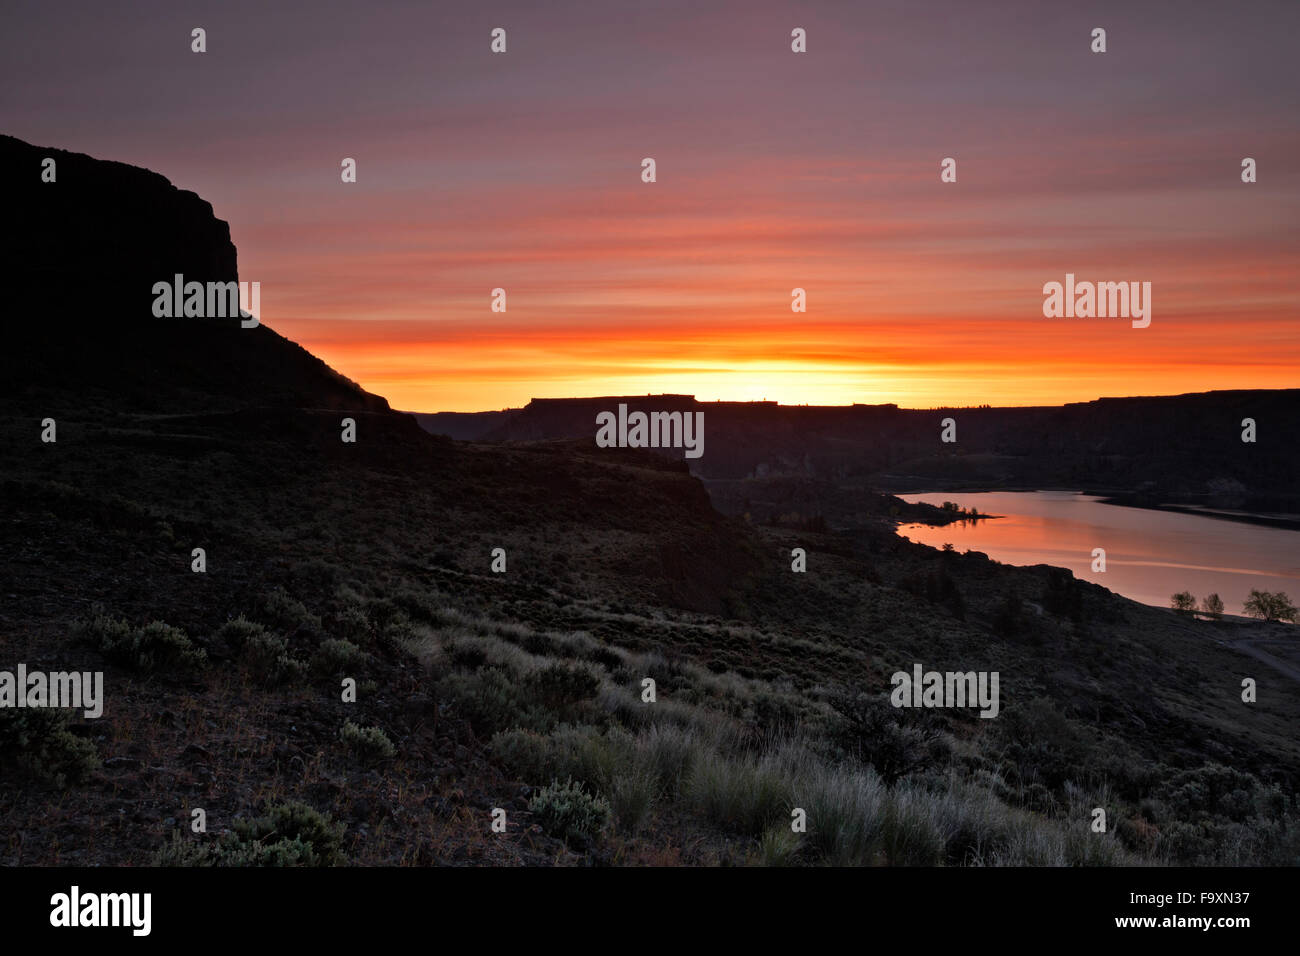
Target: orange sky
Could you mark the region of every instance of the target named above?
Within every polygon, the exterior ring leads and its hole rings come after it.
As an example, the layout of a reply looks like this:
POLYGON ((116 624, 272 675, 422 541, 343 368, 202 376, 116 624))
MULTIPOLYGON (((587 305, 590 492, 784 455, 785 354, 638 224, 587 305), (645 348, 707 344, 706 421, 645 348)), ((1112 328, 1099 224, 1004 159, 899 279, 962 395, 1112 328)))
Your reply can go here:
POLYGON ((240 271, 264 265, 264 319, 400 409, 475 410, 520 406, 535 397, 676 392, 717 399, 823 404, 895 402, 903 406, 1053 404, 1117 395, 1300 385, 1300 339, 1296 325, 1300 224, 1300 135, 1285 129, 1270 133, 1287 165, 1266 183, 1244 184, 1230 154, 1165 171, 1159 158, 1207 141, 1165 130, 1126 144, 1111 130, 1106 138, 1004 151, 987 142, 960 160, 957 184, 940 183, 936 157, 829 157, 783 148, 733 164, 728 150, 661 153, 658 183, 641 183, 636 157, 583 158, 588 174, 538 187, 523 161, 501 160, 490 181, 329 194, 303 223, 245 223, 240 271), (1043 283, 1062 280, 1068 271, 1081 280, 1152 282, 1152 326, 1136 330, 1125 320, 1043 318, 1043 283), (490 290, 506 289, 507 313, 490 312, 490 290), (808 313, 789 310, 794 287, 806 289, 808 313))
MULTIPOLYGON (((495 201, 512 214, 458 215, 444 205, 434 225, 415 219, 395 227, 362 222, 361 234, 378 236, 360 251, 352 234, 331 219, 276 235, 296 256, 280 255, 263 286, 264 319, 400 409, 475 410, 523 405, 532 397, 680 392, 706 399, 772 399, 786 403, 895 402, 903 406, 1050 404, 1116 395, 1300 385, 1300 336, 1296 333, 1297 205, 1295 193, 1228 182, 1217 188, 1106 191, 1077 197, 1014 193, 1015 167, 991 183, 940 185, 935 169, 902 186, 871 183, 851 202, 807 201, 786 194, 743 202, 726 182, 612 184, 539 198, 507 193, 495 201), (1123 318, 1044 319, 1042 283, 1062 280, 1068 270, 1081 280, 1152 282, 1152 325, 1136 330, 1123 318), (506 289, 507 313, 490 312, 490 289, 506 289), (791 289, 806 289, 808 313, 791 313, 791 289), (323 266, 330 283, 312 282, 323 266)), ((769 171, 759 182, 798 182, 815 160, 769 171)))
POLYGON ((243 280, 261 282, 262 320, 402 410, 496 410, 540 397, 683 392, 705 399, 773 399, 786 403, 895 402, 904 406, 1047 403, 1225 388, 1300 386, 1300 89, 1293 76, 1300 3, 1235 9, 1189 0, 1176 8, 1103 0, 1085 7, 1028 0, 923 0, 892 4, 700 3, 690 0, 611 6, 603 0, 503 1, 484 11, 440 4, 356 5, 318 0, 311 9, 232 0, 206 12, 210 53, 189 52, 190 12, 166 5, 126 27, 111 6, 64 16, 51 4, 20 7, 0 42, 0 92, 7 131, 27 140, 144 166, 203 196, 231 226, 243 280), (1044 319, 1042 286, 1071 272, 1081 280, 1152 282, 1152 326, 1133 330, 1125 319, 1044 319), (1102 20, 1111 38, 1105 55, 1090 51, 1091 30, 1102 20), (792 18, 808 32, 808 53, 790 52, 792 18), (509 53, 490 53, 489 29, 509 29, 509 53), (507 289, 508 312, 489 312, 490 289, 507 289), (1258 183, 1240 182, 1241 159, 1257 159, 1258 183), (791 288, 807 290, 807 314, 790 312, 791 288), (957 159, 957 183, 940 183, 942 158, 957 159), (341 158, 357 159, 357 182, 340 182, 341 158), (641 159, 656 158, 658 182, 641 183, 641 159))
POLYGON ((1221 328, 1217 317, 1182 335, 1163 334, 1154 321, 1151 329, 1133 330, 1116 323, 1082 355, 1076 326, 1043 331, 1027 321, 970 320, 983 334, 996 325, 999 341, 1027 340, 1008 357, 980 347, 977 336, 946 320, 805 324, 792 329, 777 321, 703 328, 697 323, 676 327, 650 326, 595 335, 588 328, 526 328, 443 323, 432 331, 411 323, 382 323, 371 340, 356 341, 351 324, 305 323, 300 334, 313 352, 402 409, 469 410, 519 406, 536 397, 674 392, 727 400, 773 399, 783 403, 835 404, 895 402, 909 407, 976 404, 1055 404, 1123 394, 1167 394, 1223 388, 1296 386, 1295 364, 1273 358, 1249 339, 1236 348, 1219 348, 1221 328), (1124 336, 1150 332, 1148 352, 1128 348, 1124 336), (1217 350, 1217 361, 1203 362, 1198 356, 1217 350))

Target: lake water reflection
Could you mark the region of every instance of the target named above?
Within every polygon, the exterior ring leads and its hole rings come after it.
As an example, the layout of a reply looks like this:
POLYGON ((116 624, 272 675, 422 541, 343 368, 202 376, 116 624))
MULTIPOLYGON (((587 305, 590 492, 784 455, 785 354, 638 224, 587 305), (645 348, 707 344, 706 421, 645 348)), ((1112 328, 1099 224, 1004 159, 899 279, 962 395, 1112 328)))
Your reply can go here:
POLYGON ((1022 565, 1049 564, 1070 569, 1077 576, 1144 603, 1168 607, 1172 593, 1187 590, 1199 600, 1211 592, 1218 592, 1228 613, 1239 614, 1251 588, 1289 593, 1293 603, 1300 602, 1300 532, 1184 514, 1102 504, 1096 497, 1068 492, 1035 492, 935 493, 899 495, 904 500, 938 505, 945 501, 1003 517, 938 527, 903 524, 898 531, 912 540, 936 547, 950 542, 959 551, 978 550, 1003 563, 1022 565), (1092 549, 1105 548, 1107 572, 1092 572, 1092 549))

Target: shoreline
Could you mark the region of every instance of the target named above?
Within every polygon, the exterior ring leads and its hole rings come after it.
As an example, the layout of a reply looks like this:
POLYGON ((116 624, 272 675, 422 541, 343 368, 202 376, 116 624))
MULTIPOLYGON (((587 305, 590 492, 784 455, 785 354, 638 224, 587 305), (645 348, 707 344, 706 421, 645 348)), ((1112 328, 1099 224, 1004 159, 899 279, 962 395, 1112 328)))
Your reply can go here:
POLYGON ((1173 502, 1155 502, 1138 498, 1134 493, 1126 491, 1105 491, 1035 486, 1021 487, 914 490, 890 493, 897 497, 912 495, 947 494, 974 494, 1056 492, 1087 495, 1098 499, 1100 503, 1115 506, 1176 513, 1288 530, 1300 531, 1300 516, 1292 517, 1246 512, 1212 509, 1202 506, 1184 504, 1173 502))
POLYGON ((1124 500, 1122 496, 1100 497, 1100 503, 1117 506, 1178 513, 1234 522, 1296 531, 1300 531, 1300 518, 1290 518, 1242 512, 1222 511, 1196 506, 1173 503, 1153 503, 1140 501, 1124 500))

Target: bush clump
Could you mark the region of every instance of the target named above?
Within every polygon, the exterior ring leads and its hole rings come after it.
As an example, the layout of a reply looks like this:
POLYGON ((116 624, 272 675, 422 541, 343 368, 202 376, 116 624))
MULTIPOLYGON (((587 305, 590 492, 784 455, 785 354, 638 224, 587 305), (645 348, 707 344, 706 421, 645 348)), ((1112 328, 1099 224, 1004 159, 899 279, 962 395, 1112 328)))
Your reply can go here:
POLYGON ((789 826, 784 824, 777 824, 764 831, 759 841, 757 862, 764 866, 773 867, 791 866, 797 864, 802 848, 802 841, 799 835, 793 832, 789 826))
POLYGON ((92 743, 75 736, 67 728, 67 715, 60 710, 49 708, 0 709, 0 763, 11 763, 27 774, 58 787, 80 782, 102 764, 92 743))
POLYGON ((538 817, 540 823, 547 832, 566 840, 576 837, 590 839, 598 836, 608 823, 612 813, 609 803, 604 799, 586 792, 582 784, 569 779, 563 783, 555 782, 539 791, 529 802, 529 811, 538 817))
POLYGON ((312 659, 312 671, 319 676, 337 676, 360 666, 367 655, 358 646, 345 639, 332 638, 322 641, 312 659))
POLYGON ((175 830, 169 843, 154 854, 154 866, 238 866, 253 867, 334 866, 346 862, 342 849, 344 827, 305 803, 291 801, 273 807, 264 815, 249 821, 236 821, 233 833, 211 842, 188 841, 175 830))
POLYGON ((281 629, 287 631, 301 630, 315 633, 321 630, 321 621, 319 616, 309 611, 303 603, 282 590, 277 589, 263 594, 259 603, 259 610, 262 616, 281 629))
POLYGON ((440 681, 437 690, 439 698, 454 702, 457 709, 472 725, 477 734, 490 734, 516 727, 547 729, 545 722, 530 712, 520 697, 517 685, 504 671, 496 667, 488 667, 469 673, 450 673, 440 681))
POLYGON ((397 749, 380 727, 362 727, 349 721, 342 726, 339 736, 348 751, 367 763, 377 763, 395 756, 397 749))
POLYGON ((891 786, 900 779, 924 768, 932 761, 931 745, 939 733, 932 721, 923 718, 904 724, 911 716, 904 717, 897 708, 891 706, 887 697, 844 693, 832 698, 831 705, 835 715, 831 727, 832 740, 848 755, 872 766, 885 784, 891 786))
POLYGON ((99 650, 106 658, 137 671, 147 673, 164 672, 194 672, 202 669, 207 663, 206 651, 194 644, 184 631, 160 621, 154 621, 140 628, 133 628, 124 621, 103 615, 98 615, 90 621, 82 624, 77 629, 79 638, 99 650))
POLYGON ((539 781, 550 774, 555 763, 554 748, 550 737, 530 730, 518 728, 513 730, 499 732, 492 737, 490 747, 493 754, 507 770, 523 781, 539 781))
POLYGON ((237 650, 250 671, 260 677, 270 686, 282 684, 301 677, 305 671, 305 665, 291 656, 286 638, 268 632, 263 626, 241 616, 225 623, 214 635, 215 641, 237 650))
POLYGON ((774 760, 747 755, 733 760, 716 753, 705 753, 693 762, 690 776, 685 785, 688 797, 711 821, 729 831, 758 837, 778 820, 788 820, 792 801, 790 778, 774 760))
POLYGON ((244 659, 253 673, 257 674, 268 684, 274 686, 290 682, 303 676, 307 668, 302 662, 295 659, 288 651, 287 640, 270 633, 250 639, 244 646, 244 659))

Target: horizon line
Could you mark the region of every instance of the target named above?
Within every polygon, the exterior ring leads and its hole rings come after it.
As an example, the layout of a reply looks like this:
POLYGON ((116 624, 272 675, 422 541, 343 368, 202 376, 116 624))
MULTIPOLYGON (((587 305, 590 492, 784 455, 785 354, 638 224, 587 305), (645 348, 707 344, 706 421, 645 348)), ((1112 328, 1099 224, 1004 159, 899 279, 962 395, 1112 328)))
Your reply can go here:
POLYGON ((472 415, 502 413, 522 410, 530 405, 541 402, 564 402, 568 403, 657 399, 687 400, 703 405, 754 406, 788 408, 836 409, 845 410, 856 408, 891 408, 899 411, 992 410, 1063 408, 1105 401, 1166 399, 1239 393, 1300 392, 1299 386, 1288 388, 1232 388, 1168 394, 1133 395, 1102 395, 1089 400, 1054 404, 1004 405, 985 403, 970 405, 941 405, 922 407, 906 407, 893 403, 861 403, 816 405, 808 403, 782 403, 776 400, 760 399, 747 400, 701 399, 687 393, 655 393, 581 396, 532 397, 526 405, 468 411, 449 410, 427 411, 393 408, 396 413, 416 415, 472 415))

